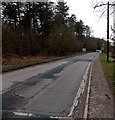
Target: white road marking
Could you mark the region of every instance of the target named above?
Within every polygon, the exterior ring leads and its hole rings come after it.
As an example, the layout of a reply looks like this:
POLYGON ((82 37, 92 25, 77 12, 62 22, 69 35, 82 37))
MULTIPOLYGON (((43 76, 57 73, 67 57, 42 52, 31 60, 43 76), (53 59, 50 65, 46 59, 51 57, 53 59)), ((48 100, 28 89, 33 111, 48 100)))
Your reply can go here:
POLYGON ((20 112, 12 112, 16 115, 21 116, 28 116, 29 117, 34 115, 32 114, 20 112))
POLYGON ((63 117, 55 116, 57 117, 50 116, 50 118, 57 119, 63 119, 74 120, 72 117, 63 117))
POLYGON ((70 112, 68 116, 69 117, 71 117, 73 113, 74 108, 78 105, 78 99, 84 91, 86 83, 86 81, 88 77, 88 73, 91 63, 89 63, 86 71, 83 77, 83 79, 81 83, 76 96, 73 102, 73 104, 70 110, 70 112))
POLYGON ((85 106, 83 118, 87 119, 88 115, 88 109, 89 99, 90 91, 91 83, 92 71, 92 67, 91 65, 91 69, 89 77, 88 89, 87 94, 85 106))

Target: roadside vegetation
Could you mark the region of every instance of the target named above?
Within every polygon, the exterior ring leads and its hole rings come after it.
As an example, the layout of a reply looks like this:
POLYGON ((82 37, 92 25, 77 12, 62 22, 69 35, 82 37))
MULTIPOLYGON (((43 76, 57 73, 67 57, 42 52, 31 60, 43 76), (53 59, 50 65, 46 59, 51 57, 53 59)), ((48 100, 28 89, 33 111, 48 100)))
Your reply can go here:
POLYGON ((106 55, 104 54, 100 54, 100 61, 101 61, 105 76, 109 85, 111 90, 113 90, 113 94, 115 95, 115 59, 111 57, 109 58, 109 62, 106 61, 106 55))
POLYGON ((66 56, 59 56, 61 57, 55 56, 37 56, 29 57, 31 56, 26 57, 28 56, 21 58, 13 58, 7 59, 5 58, 3 59, 4 65, 3 64, 1 68, 0 66, 0 70, 2 67, 2 72, 7 72, 15 70, 20 69, 31 66, 35 65, 49 62, 57 60, 66 58, 71 57, 78 55, 82 55, 86 53, 80 52, 78 53, 66 56))
POLYGON ((2 66, 2 72, 6 72, 14 70, 21 69, 25 67, 28 67, 33 65, 40 64, 52 61, 58 59, 57 57, 47 57, 49 58, 44 57, 33 59, 32 59, 29 57, 25 58, 22 58, 24 59, 18 58, 12 58, 12 60, 6 61, 9 59, 5 59, 4 62, 5 65, 2 66))
POLYGON ((71 16, 69 13, 69 7, 67 3, 61 2, 56 3, 50 2, 2 2, 2 35, 2 53, 3 61, 2 63, 3 71, 10 70, 11 68, 15 69, 20 68, 27 66, 45 62, 55 58, 60 57, 66 56, 81 52, 82 48, 86 48, 88 53, 88 51, 96 51, 96 49, 101 49, 102 47, 106 49, 105 44, 106 46, 106 42, 102 39, 92 37, 92 29, 87 25, 85 25, 83 21, 77 19, 76 15, 72 14, 71 16), (43 56, 45 57, 48 56, 47 59, 40 59, 39 61, 39 58, 34 60, 32 59, 24 61, 25 59, 23 58, 36 57, 36 59, 38 55, 39 57, 43 56), (17 58, 21 58, 19 60, 24 62, 18 62, 16 63, 17 58), (50 56, 55 56, 54 58, 50 58, 50 56), (15 59, 12 63, 11 59, 15 59), (6 61, 8 61, 9 60, 8 64, 6 61))

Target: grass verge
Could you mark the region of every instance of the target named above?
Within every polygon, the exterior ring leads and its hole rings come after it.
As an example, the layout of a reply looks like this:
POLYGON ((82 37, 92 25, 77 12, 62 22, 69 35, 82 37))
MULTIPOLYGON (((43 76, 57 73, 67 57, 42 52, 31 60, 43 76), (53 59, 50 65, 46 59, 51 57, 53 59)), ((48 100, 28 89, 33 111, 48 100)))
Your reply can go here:
POLYGON ((104 73, 108 83, 109 83, 110 88, 113 92, 113 95, 115 95, 115 75, 114 77, 115 73, 115 59, 109 58, 109 62, 106 62, 106 55, 104 54, 100 54, 100 56, 99 56, 102 66, 104 73))
POLYGON ((75 53, 77 54, 66 56, 58 57, 54 58, 50 58, 38 60, 34 60, 30 61, 22 62, 18 64, 8 65, 2 65, 2 67, 0 65, 0 70, 2 68, 2 72, 7 72, 15 70, 20 69, 31 66, 35 65, 49 62, 61 59, 75 56, 84 54, 86 53, 75 53))
POLYGON ((36 60, 27 62, 23 62, 18 64, 10 65, 3 65, 2 68, 2 72, 6 72, 14 70, 20 69, 31 66, 38 64, 49 62, 53 60, 54 59, 44 59, 42 60, 36 60))

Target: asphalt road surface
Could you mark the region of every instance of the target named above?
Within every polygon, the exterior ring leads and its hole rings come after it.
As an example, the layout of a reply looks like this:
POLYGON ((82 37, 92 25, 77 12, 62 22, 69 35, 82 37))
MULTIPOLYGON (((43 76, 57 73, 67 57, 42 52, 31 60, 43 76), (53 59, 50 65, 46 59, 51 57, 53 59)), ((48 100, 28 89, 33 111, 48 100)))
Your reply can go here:
POLYGON ((18 118, 37 117, 66 117, 71 116, 73 115, 74 107, 76 96, 80 96, 81 95, 80 91, 80 86, 82 86, 82 90, 81 92, 83 92, 86 83, 85 82, 87 81, 83 81, 83 78, 92 60, 98 53, 89 53, 87 54, 73 57, 52 62, 34 66, 11 72, 7 73, 4 73, 2 78, 3 84, 3 88, 1 92, 2 96, 2 102, 3 118, 10 118, 14 117, 18 118))

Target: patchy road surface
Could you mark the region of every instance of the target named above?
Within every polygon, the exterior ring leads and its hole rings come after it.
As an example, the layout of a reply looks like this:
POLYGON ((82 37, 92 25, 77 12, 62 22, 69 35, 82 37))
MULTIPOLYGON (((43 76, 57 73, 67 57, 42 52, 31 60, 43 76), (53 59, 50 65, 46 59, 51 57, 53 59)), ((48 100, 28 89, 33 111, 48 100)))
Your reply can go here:
MULTIPOLYGON (((87 81, 87 74, 90 67, 90 64, 93 59, 98 53, 87 53, 89 54, 82 55, 60 60, 53 62, 43 64, 30 67, 24 69, 11 72, 3 74, 3 88, 1 92, 2 93, 3 111, 3 118, 20 117, 50 117, 69 117, 74 116, 74 109, 79 101, 78 99, 82 96, 83 92, 84 92, 87 81)), ((85 97, 84 99, 81 101, 85 101, 85 97)))

